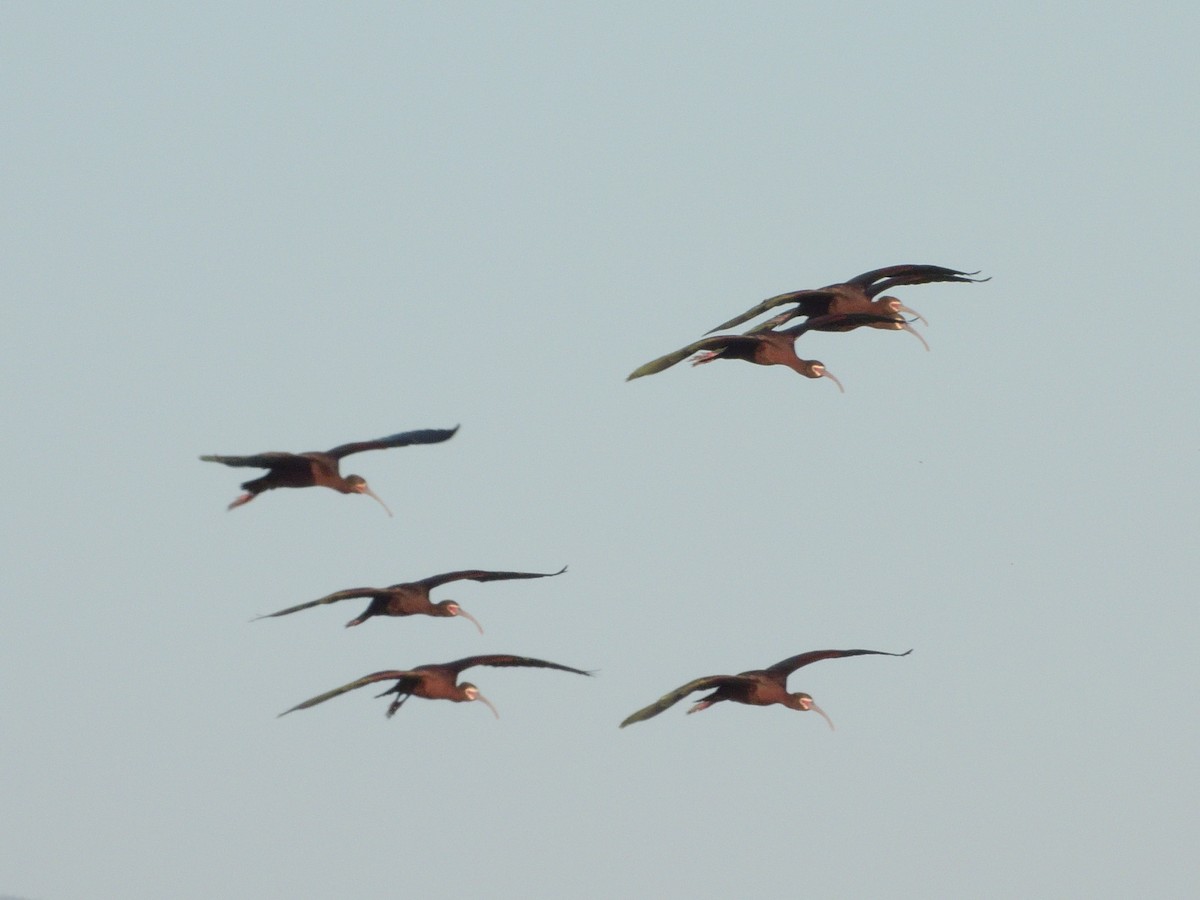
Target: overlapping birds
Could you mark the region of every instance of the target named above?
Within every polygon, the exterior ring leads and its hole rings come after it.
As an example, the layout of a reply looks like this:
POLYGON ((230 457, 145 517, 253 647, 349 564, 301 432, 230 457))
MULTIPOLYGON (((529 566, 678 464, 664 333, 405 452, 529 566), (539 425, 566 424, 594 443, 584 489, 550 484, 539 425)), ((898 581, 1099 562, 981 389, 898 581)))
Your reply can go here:
MULTIPOLYGON (((636 368, 626 380, 660 372, 692 356, 694 366, 720 359, 739 359, 759 365, 784 365, 809 378, 828 378, 844 391, 842 384, 819 361, 802 359, 795 351, 795 340, 808 331, 847 332, 862 327, 910 332, 929 348, 911 321, 926 322, 920 314, 884 292, 896 287, 937 282, 981 282, 976 273, 929 265, 904 264, 873 270, 834 285, 782 294, 767 299, 711 330, 707 336, 636 368), (742 333, 715 335, 761 316, 775 312, 770 318, 742 333), (805 321, 781 328, 798 317, 805 321)), ((448 429, 422 429, 305 453, 269 452, 245 456, 205 455, 199 459, 231 466, 267 469, 266 474, 241 484, 243 493, 228 505, 231 510, 272 489, 324 486, 345 494, 368 494, 391 512, 360 475, 340 475, 340 459, 363 451, 444 442, 457 434, 458 425, 448 429)), ((765 669, 696 678, 625 718, 620 727, 652 718, 696 691, 712 690, 687 712, 698 712, 724 700, 760 707, 777 704, 799 711, 816 711, 833 728, 833 722, 806 692, 788 693, 787 678, 797 669, 820 660, 865 655, 905 656, 911 653, 854 649, 811 651, 792 656, 765 669)), ((390 718, 410 696, 461 702, 480 700, 498 717, 495 707, 470 682, 457 682, 462 671, 475 666, 545 668, 591 676, 589 671, 539 659, 508 654, 484 654, 445 663, 372 673, 299 703, 279 715, 310 708, 342 694, 380 681, 396 682, 379 696, 395 695, 386 712, 390 718)), ((557 572, 535 573, 471 569, 446 573, 382 588, 350 588, 256 618, 274 618, 348 599, 369 599, 368 608, 345 625, 356 626, 375 616, 402 617, 414 615, 466 618, 483 634, 482 625, 452 600, 431 601, 430 591, 450 582, 547 578, 565 573, 565 566, 557 572)))

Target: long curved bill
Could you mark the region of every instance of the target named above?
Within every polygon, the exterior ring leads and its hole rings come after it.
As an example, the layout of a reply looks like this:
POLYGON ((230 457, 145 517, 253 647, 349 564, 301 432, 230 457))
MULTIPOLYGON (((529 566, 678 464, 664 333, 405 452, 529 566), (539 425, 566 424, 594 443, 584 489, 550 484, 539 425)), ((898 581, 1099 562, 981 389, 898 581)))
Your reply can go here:
POLYGON ((834 724, 828 715, 814 702, 812 702, 810 708, 824 718, 831 730, 836 730, 834 724))
POLYGON ((390 517, 394 517, 392 512, 380 497, 364 483, 358 487, 358 491, 375 499, 385 510, 390 517))
POLYGON ((822 372, 822 377, 829 379, 837 386, 840 392, 845 393, 844 387, 838 378, 826 369, 822 372))
POLYGON ((460 607, 459 606, 457 614, 458 616, 466 619, 475 625, 480 634, 484 634, 484 630, 479 622, 475 618, 460 607))
POLYGON ((484 703, 493 713, 496 718, 499 719, 499 713, 490 701, 480 693, 476 693, 475 699, 484 703))
POLYGON ((897 311, 911 315, 928 327, 930 322, 921 314, 912 308, 901 305, 897 307, 897 311))
POLYGON ((921 334, 909 324, 906 323, 901 326, 901 330, 905 331, 915 336, 923 345, 926 351, 930 351, 930 347, 921 334))

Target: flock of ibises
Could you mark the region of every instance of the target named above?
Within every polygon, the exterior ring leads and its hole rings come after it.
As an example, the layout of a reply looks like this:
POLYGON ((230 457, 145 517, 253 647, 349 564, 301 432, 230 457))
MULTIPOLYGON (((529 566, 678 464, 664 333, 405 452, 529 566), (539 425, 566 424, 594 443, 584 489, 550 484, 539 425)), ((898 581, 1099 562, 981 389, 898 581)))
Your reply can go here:
MULTIPOLYGON (((903 264, 866 272, 842 283, 773 296, 711 330, 706 337, 637 368, 626 380, 660 372, 692 356, 694 366, 720 359, 739 359, 759 365, 784 365, 809 378, 829 378, 843 391, 841 383, 818 361, 799 358, 794 342, 807 331, 845 332, 863 327, 910 332, 925 343, 906 316, 925 323, 924 318, 894 297, 880 294, 894 287, 935 282, 980 282, 972 273, 931 265, 903 264), (782 307, 787 307, 744 333, 715 335, 782 307), (805 320, 786 328, 779 327, 796 318, 805 320)), ((345 456, 370 450, 443 442, 456 435, 457 427, 449 429, 427 429, 404 432, 378 439, 343 444, 323 452, 269 452, 246 456, 206 455, 200 459, 230 466, 266 469, 266 474, 241 484, 244 493, 228 505, 231 510, 274 488, 324 486, 346 494, 370 495, 392 514, 360 475, 340 475, 340 462, 345 456)), ((725 700, 762 707, 777 704, 800 711, 814 710, 833 728, 834 724, 808 693, 787 691, 787 679, 795 670, 820 660, 865 655, 905 656, 909 653, 851 649, 811 651, 792 656, 764 669, 694 679, 628 716, 619 727, 654 717, 695 692, 711 690, 687 711, 692 714, 725 700)), ((280 715, 312 707, 347 692, 379 682, 396 682, 379 696, 395 695, 386 712, 390 718, 410 696, 459 702, 481 700, 498 717, 496 709, 472 683, 457 681, 462 672, 475 666, 548 668, 590 676, 587 671, 540 659, 504 654, 474 655, 450 662, 374 672, 300 703, 280 715)), ((382 588, 358 588, 339 591, 259 618, 277 617, 348 599, 370 600, 366 610, 345 625, 354 627, 373 617, 422 615, 466 618, 482 632, 479 622, 452 600, 432 601, 430 594, 436 587, 459 580, 486 581, 551 577, 564 573, 566 567, 552 574, 477 570, 455 571, 382 588)))

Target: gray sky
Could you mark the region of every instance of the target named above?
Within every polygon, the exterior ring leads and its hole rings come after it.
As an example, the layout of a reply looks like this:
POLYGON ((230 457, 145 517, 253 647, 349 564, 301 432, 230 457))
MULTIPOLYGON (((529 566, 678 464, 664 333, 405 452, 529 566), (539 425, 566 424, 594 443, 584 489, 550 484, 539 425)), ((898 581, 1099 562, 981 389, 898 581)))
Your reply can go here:
POLYGON ((33 898, 562 897, 1179 897, 1195 895, 1200 726, 1194 711, 1200 382, 1186 322, 1197 233, 1196 14, 1189 6, 884 4, 318 5, 27 5, 0 9, 5 114, 3 400, 8 426, 0 676, 0 892, 33 898), (993 281, 896 291, 930 319, 928 354, 909 336, 880 332, 805 336, 797 349, 824 361, 848 389, 738 362, 678 368, 627 385, 625 374, 767 296, 906 261, 983 270, 993 281), (452 442, 355 456, 350 463, 398 513, 326 490, 275 492, 227 514, 246 472, 198 462, 198 454, 307 449, 459 422, 452 442), (622 731, 621 718, 683 682, 830 646, 915 652, 822 662, 791 677, 835 718, 725 704, 692 718, 679 708, 622 731), (279 720, 278 711, 367 672, 495 652, 520 653, 598 671, 594 680, 551 671, 476 669, 467 674, 500 709, 413 700, 391 721, 367 690, 279 720), (350 586, 391 584, 463 567, 551 571, 567 564, 561 579, 443 587, 486 626, 423 618, 341 627, 364 606, 354 601, 249 625, 251 617, 350 586))

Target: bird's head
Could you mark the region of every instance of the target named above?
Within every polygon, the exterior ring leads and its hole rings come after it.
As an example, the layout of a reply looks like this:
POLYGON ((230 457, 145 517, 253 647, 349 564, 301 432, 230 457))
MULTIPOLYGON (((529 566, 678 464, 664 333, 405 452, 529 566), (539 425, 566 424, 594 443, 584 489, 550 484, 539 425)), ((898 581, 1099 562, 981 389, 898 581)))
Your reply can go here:
POLYGON ((827 370, 824 364, 819 361, 804 361, 805 367, 799 371, 807 377, 815 379, 824 377, 829 379, 838 387, 839 391, 844 392, 844 388, 839 379, 827 370))
MULTIPOLYGON (((897 297, 886 295, 879 298, 876 302, 890 313, 899 317, 902 314, 910 315, 928 327, 928 322, 922 314, 904 304, 897 297)), ((902 324, 890 325, 881 322, 873 327, 897 330, 904 330, 902 324)))
POLYGON ((816 712, 825 719, 831 729, 834 730, 834 724, 827 714, 817 705, 809 694, 802 692, 798 692, 789 695, 788 707, 800 711, 806 711, 811 710, 816 712))
POLYGON ((389 516, 393 515, 390 510, 381 498, 372 491, 363 477, 355 474, 352 474, 345 477, 345 482, 350 492, 367 495, 375 499, 385 510, 389 516))
POLYGON ((435 615, 443 617, 461 617, 473 623, 482 635, 483 631, 481 624, 471 615, 461 608, 457 602, 452 600, 444 600, 434 605, 435 615))
POLYGON ((482 701, 493 713, 498 720, 499 715, 494 705, 481 694, 476 686, 470 683, 463 683, 461 686, 461 697, 462 701, 482 701))

